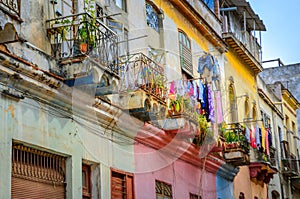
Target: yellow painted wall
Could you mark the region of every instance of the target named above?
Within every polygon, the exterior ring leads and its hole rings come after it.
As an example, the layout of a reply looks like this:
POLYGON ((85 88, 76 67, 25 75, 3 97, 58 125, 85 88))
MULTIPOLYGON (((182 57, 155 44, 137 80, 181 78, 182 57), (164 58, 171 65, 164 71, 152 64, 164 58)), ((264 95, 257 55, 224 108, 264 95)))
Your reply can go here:
MULTIPOLYGON (((235 93, 237 98, 238 116, 238 121, 241 122, 245 117, 245 103, 246 97, 242 95, 248 94, 249 98, 249 104, 250 116, 252 116, 252 112, 253 102, 257 102, 258 100, 256 79, 253 73, 243 61, 238 57, 239 56, 230 50, 225 54, 225 66, 224 70, 225 74, 225 83, 223 89, 222 87, 223 95, 227 97, 223 102, 224 117, 226 122, 230 121, 229 106, 229 97, 228 88, 231 82, 229 80, 232 76, 234 83, 235 93)), ((259 116, 259 111, 257 112, 257 119, 259 116)), ((256 104, 256 107, 258 111, 258 103, 256 104)))
POLYGON ((164 11, 164 15, 170 18, 171 18, 178 28, 179 29, 183 30, 190 38, 196 41, 201 48, 205 51, 209 51, 209 43, 205 37, 201 34, 199 32, 195 27, 193 24, 192 24, 184 17, 182 15, 169 1, 159 0, 154 0, 155 4, 164 11))
POLYGON ((282 101, 283 99, 283 113, 285 117, 287 116, 289 119, 288 125, 287 125, 285 120, 284 122, 285 126, 286 124, 286 129, 294 132, 294 134, 293 135, 289 134, 285 131, 285 137, 288 138, 290 150, 290 152, 297 156, 297 146, 295 146, 295 142, 293 136, 298 136, 297 134, 298 130, 297 126, 298 126, 296 114, 296 111, 293 109, 291 104, 289 104, 289 100, 286 100, 283 96, 282 101), (292 122, 296 123, 295 124, 295 130, 292 129, 292 122))

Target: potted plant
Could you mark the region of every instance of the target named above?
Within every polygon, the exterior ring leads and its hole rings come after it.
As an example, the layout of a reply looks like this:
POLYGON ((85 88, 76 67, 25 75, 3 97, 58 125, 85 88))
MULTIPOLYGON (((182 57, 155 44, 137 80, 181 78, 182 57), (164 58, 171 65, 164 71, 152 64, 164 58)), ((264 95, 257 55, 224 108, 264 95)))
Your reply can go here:
POLYGON ((84 10, 86 14, 82 15, 82 18, 80 18, 80 25, 78 28, 78 33, 79 39, 78 37, 79 44, 79 48, 81 53, 86 54, 89 50, 90 49, 95 47, 96 45, 96 37, 95 32, 97 28, 97 21, 96 21, 94 5, 95 1, 93 0, 87 1, 89 0, 85 0, 85 5, 84 10))
POLYGON ((165 80, 164 76, 160 74, 159 74, 155 76, 154 79, 154 83, 155 87, 154 85, 155 92, 157 95, 162 96, 163 94, 163 92, 165 80))
POLYGON ((177 94, 176 99, 170 99, 169 107, 170 113, 168 114, 172 115, 176 115, 181 114, 183 110, 182 105, 183 101, 183 97, 179 95, 178 96, 177 94))
POLYGON ((250 159, 249 152, 249 145, 245 137, 242 133, 235 129, 228 129, 223 133, 223 137, 225 141, 223 154, 226 161, 236 166, 239 166, 249 164, 250 159))

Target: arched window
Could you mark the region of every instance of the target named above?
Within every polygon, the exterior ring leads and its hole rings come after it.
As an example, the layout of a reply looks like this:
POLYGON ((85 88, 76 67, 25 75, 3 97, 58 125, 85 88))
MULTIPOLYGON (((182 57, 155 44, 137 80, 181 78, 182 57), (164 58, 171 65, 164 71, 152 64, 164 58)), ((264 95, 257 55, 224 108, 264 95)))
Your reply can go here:
POLYGON ((183 69, 191 75, 193 74, 192 59, 191 46, 191 42, 187 35, 181 30, 179 30, 179 46, 180 64, 181 68, 183 69))
POLYGON ((255 121, 257 120, 257 109, 255 103, 252 108, 252 120, 255 121))
POLYGON ((109 80, 107 76, 106 75, 102 75, 102 76, 98 85, 98 87, 105 87, 109 86, 109 80))
POLYGON ((237 122, 238 118, 237 111, 236 98, 234 86, 232 83, 229 86, 229 96, 230 110, 231 122, 233 123, 237 122))
POLYGON ((147 25, 152 28, 156 31, 159 32, 160 19, 159 14, 161 14, 157 11, 159 10, 156 6, 149 2, 146 2, 146 15, 147 25))
POLYGON ((271 193, 272 197, 272 199, 279 199, 280 198, 280 194, 275 190, 274 189, 271 193))
POLYGON ((245 199, 245 197, 243 192, 240 192, 239 199, 245 199))
POLYGON ((244 119, 248 120, 250 117, 250 112, 249 103, 249 99, 250 98, 246 97, 244 106, 245 116, 244 114, 244 119))

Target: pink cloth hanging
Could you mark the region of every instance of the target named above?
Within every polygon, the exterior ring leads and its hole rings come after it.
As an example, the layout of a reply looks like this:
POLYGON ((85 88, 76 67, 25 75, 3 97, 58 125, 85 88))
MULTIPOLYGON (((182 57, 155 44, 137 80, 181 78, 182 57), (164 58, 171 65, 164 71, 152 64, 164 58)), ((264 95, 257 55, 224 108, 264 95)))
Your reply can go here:
POLYGON ((250 144, 252 148, 256 148, 257 147, 256 144, 256 140, 255 136, 256 132, 255 134, 255 129, 253 125, 251 125, 250 134, 250 144))
POLYGON ((175 83, 176 82, 172 81, 170 87, 169 95, 170 94, 175 94, 175 83))
POLYGON ((268 133, 269 129, 266 129, 266 134, 265 132, 266 138, 265 139, 266 145, 265 143, 266 151, 267 155, 270 155, 269 148, 269 141, 268 137, 269 131, 268 133))

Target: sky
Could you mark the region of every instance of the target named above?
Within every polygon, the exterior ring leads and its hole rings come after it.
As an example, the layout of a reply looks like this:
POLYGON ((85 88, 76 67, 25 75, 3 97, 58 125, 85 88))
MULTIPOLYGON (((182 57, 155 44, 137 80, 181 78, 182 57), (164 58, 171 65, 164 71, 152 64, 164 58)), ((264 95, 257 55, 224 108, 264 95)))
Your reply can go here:
MULTIPOLYGON (((262 19, 267 30, 261 33, 262 43, 262 61, 276 59, 280 58, 284 65, 300 63, 300 22, 299 18, 300 12, 300 0, 289 0, 285 1, 275 0, 247 0, 250 4, 255 13, 259 15, 260 19, 262 19)), ((262 66, 267 67, 277 66, 277 62, 273 62, 262 66)), ((260 34, 256 34, 257 36, 260 34)))

